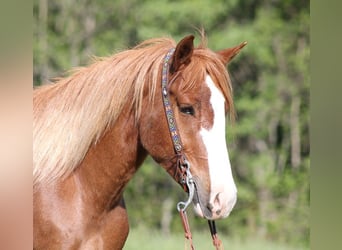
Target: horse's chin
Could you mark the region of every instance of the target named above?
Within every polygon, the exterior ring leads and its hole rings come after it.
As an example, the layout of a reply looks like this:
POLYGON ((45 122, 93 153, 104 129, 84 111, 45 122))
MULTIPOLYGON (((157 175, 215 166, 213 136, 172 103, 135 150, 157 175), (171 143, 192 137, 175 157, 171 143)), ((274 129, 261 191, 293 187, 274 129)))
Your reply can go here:
POLYGON ((194 209, 195 215, 199 216, 197 217, 205 218, 205 217, 199 204, 200 203, 193 203, 193 207, 194 209))
POLYGON ((213 215, 209 208, 205 205, 203 204, 208 204, 205 202, 206 198, 205 200, 206 194, 205 196, 203 190, 200 185, 196 184, 199 182, 195 181, 198 179, 195 177, 194 176, 195 187, 195 191, 193 199, 193 203, 194 211, 196 215, 202 218, 211 219, 213 215))

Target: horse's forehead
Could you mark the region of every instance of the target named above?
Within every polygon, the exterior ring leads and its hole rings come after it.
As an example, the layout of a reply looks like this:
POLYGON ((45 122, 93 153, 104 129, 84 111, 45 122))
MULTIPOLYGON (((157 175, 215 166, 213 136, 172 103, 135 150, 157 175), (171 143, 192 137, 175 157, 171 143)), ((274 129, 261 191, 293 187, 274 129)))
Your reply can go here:
POLYGON ((201 107, 201 127, 207 129, 208 131, 211 127, 212 128, 214 121, 214 108, 212 105, 211 99, 212 95, 212 91, 209 86, 207 82, 207 79, 204 80, 201 93, 203 100, 201 107))
POLYGON ((193 104, 197 108, 200 113, 198 114, 200 119, 200 125, 198 129, 201 127, 208 130, 212 128, 214 124, 214 119, 216 107, 218 105, 224 105, 224 99, 223 95, 215 83, 210 75, 205 75, 201 80, 197 80, 191 88, 189 89, 184 88, 181 92, 184 93, 177 97, 179 102, 186 104, 193 104), (218 96, 219 100, 212 100, 217 98, 218 96))
POLYGON ((213 127, 214 123, 214 118, 218 116, 223 115, 224 117, 224 113, 218 111, 224 106, 225 101, 224 97, 223 93, 222 93, 214 82, 211 76, 207 75, 205 79, 205 88, 207 93, 209 93, 207 98, 205 107, 203 108, 204 110, 204 121, 201 126, 205 129, 209 130, 213 127))

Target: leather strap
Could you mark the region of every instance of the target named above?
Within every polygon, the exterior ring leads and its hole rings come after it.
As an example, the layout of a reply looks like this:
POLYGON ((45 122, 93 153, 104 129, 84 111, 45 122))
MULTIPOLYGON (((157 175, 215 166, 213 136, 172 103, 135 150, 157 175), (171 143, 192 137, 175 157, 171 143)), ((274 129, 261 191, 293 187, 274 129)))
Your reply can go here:
POLYGON ((215 246, 216 250, 222 250, 224 249, 221 241, 218 237, 216 227, 215 221, 209 220, 208 219, 208 223, 210 230, 210 231, 213 241, 213 245, 215 246))
POLYGON ((169 130, 177 160, 177 167, 175 173, 179 175, 178 177, 178 181, 183 187, 184 191, 189 191, 186 183, 186 179, 189 166, 187 159, 183 151, 183 145, 178 130, 170 100, 169 95, 169 69, 170 67, 169 62, 176 48, 171 48, 168 52, 164 58, 162 69, 162 83, 161 81, 162 94, 164 109, 167 120, 169 130))
POLYGON ((175 151, 177 155, 180 155, 184 153, 182 151, 183 147, 175 120, 173 111, 171 105, 168 92, 168 85, 169 79, 168 81, 169 73, 169 61, 175 49, 173 47, 167 54, 164 59, 162 73, 162 92, 164 108, 167 119, 168 124, 174 148, 175 151))
POLYGON ((189 242, 191 250, 193 250, 195 249, 193 244, 191 230, 190 232, 190 227, 188 222, 187 215, 185 210, 181 210, 179 211, 182 222, 185 237, 189 242))

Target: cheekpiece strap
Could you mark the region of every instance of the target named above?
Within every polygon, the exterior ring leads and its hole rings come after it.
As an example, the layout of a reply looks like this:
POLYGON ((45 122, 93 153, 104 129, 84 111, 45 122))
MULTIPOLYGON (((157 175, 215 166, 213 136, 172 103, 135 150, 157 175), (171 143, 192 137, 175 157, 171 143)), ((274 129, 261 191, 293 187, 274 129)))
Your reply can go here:
POLYGON ((182 155, 183 146, 180 137, 176 123, 173 111, 171 105, 169 97, 168 87, 169 77, 169 61, 173 54, 175 50, 175 48, 173 48, 169 50, 169 51, 166 55, 163 62, 162 73, 162 92, 164 108, 167 120, 170 133, 175 151, 177 155, 182 155))

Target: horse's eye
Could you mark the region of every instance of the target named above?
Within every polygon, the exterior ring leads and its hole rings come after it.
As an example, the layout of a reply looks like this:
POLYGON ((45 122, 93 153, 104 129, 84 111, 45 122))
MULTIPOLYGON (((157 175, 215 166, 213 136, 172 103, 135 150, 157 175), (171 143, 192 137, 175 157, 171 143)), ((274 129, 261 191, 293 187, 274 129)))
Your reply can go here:
POLYGON ((193 107, 191 106, 183 106, 185 107, 180 107, 180 111, 185 114, 190 115, 192 115, 192 117, 195 113, 195 111, 193 107))

